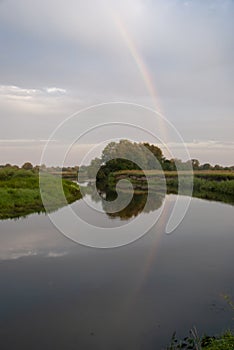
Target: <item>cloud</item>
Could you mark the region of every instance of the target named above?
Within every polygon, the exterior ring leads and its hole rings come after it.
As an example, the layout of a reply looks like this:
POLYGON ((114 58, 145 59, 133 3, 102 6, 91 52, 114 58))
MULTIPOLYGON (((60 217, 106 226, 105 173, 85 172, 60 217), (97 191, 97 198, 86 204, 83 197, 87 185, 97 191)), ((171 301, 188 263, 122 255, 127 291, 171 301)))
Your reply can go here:
POLYGON ((31 89, 21 88, 17 86, 7 85, 0 85, 0 94, 2 95, 9 96, 7 95, 18 96, 31 96, 33 95, 38 94, 39 91, 35 89, 31 89))
MULTIPOLYGON (((153 81, 161 96, 182 97, 200 97, 210 95, 210 97, 227 95, 230 86, 225 70, 230 71, 233 67, 233 40, 231 34, 233 27, 231 15, 234 5, 232 1, 197 1, 159 0, 154 2, 138 0, 117 1, 79 1, 71 0, 67 3, 53 0, 45 1, 15 0, 10 3, 6 2, 1 5, 1 18, 3 29, 10 28, 16 31, 23 44, 22 50, 17 50, 18 56, 23 55, 17 64, 34 77, 35 81, 51 79, 56 82, 63 81, 77 89, 81 86, 94 94, 98 91, 107 94, 109 91, 132 95, 148 94, 134 60, 131 56, 116 19, 120 19, 121 24, 148 67, 153 81), (34 73, 30 68, 33 63, 34 73), (216 81, 216 89, 213 88, 216 81), (226 85, 226 91, 222 88, 226 85), (43 17, 43 26, 41 21, 43 17)), ((24 81, 30 78, 20 76, 24 81)))
MULTIPOLYGON (((53 0, 48 1, 44 0, 35 0, 33 4, 30 0, 22 0, 20 4, 17 0, 11 2, 11 6, 7 3, 1 3, 1 14, 2 20, 22 30, 29 30, 33 33, 38 35, 44 39, 51 40, 57 39, 62 40, 71 40, 82 43, 85 45, 106 46, 113 40, 113 36, 115 32, 115 28, 112 24, 113 20, 112 14, 116 11, 121 12, 129 22, 130 21, 133 25, 137 18, 142 16, 141 10, 143 7, 143 2, 138 0, 130 0, 120 1, 119 4, 114 1, 105 1, 101 0, 87 1, 82 1, 70 0, 66 3, 53 0), (10 6, 15 11, 9 11, 10 6)), ((117 43, 112 43, 113 47, 117 43)))
POLYGON ((0 97, 7 98, 18 99, 18 98, 22 100, 24 98, 28 99, 40 97, 49 97, 52 95, 57 95, 66 94, 66 89, 57 87, 47 87, 43 89, 27 88, 11 85, 0 85, 0 97))
POLYGON ((49 87, 45 89, 49 94, 64 94, 66 93, 66 89, 59 88, 55 87, 49 87))
POLYGON ((80 103, 80 99, 71 95, 68 96, 65 88, 59 87, 34 88, 11 85, 0 85, 0 114, 1 122, 0 139, 21 139, 25 140, 28 136, 28 140, 37 139, 47 139, 60 120, 65 117, 69 116, 80 103))
POLYGON ((56 126, 64 119, 82 107, 101 102, 123 100, 153 106, 151 93, 145 83, 148 78, 154 87, 162 109, 170 121, 180 130, 183 137, 190 142, 194 139, 232 140, 233 115, 234 57, 233 20, 234 2, 230 0, 189 0, 185 1, 175 0, 107 0, 96 0, 59 2, 55 0, 20 0, 12 0, 0 2, 0 37, 2 47, 0 73, 1 78, 0 95, 0 111, 1 123, 0 138, 25 139, 47 139, 56 126), (144 68, 139 69, 139 60, 144 68))

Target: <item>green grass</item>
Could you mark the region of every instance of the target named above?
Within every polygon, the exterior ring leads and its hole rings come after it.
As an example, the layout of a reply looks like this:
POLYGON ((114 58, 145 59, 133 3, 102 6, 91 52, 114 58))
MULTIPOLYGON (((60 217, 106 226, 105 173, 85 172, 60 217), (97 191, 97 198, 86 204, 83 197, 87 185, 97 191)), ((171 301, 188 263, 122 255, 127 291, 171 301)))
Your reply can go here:
POLYGON ((79 190, 79 186, 72 182, 67 180, 62 179, 62 186, 64 194, 60 192, 61 184, 61 178, 45 173, 42 177, 42 184, 41 188, 42 190, 43 202, 41 196, 39 182, 39 174, 30 170, 15 169, 9 168, 0 169, 0 219, 17 218, 15 217, 25 216, 31 213, 45 211, 43 201, 46 205, 46 209, 50 211, 55 210, 82 197, 79 190))
POLYGON ((189 349, 196 350, 234 350, 234 333, 229 330, 220 335, 211 337, 206 335, 200 337, 197 333, 196 329, 191 329, 188 336, 181 340, 176 338, 176 333, 173 334, 170 344, 166 349, 167 350, 189 349))
POLYGON ((130 179, 135 188, 139 189, 147 186, 150 191, 154 189, 160 190, 160 178, 165 175, 167 188, 167 193, 178 193, 178 174, 180 178, 180 193, 185 195, 188 194, 191 187, 191 175, 193 174, 193 196, 195 197, 225 202, 225 203, 234 204, 234 171, 196 171, 192 172, 186 171, 166 171, 164 172, 156 170, 148 170, 144 172, 141 170, 125 170, 123 171, 118 171, 109 175, 110 180, 110 184, 113 188, 117 181, 124 178, 130 179), (145 175, 149 178, 148 185, 145 175))
POLYGON ((203 347, 202 348, 202 349, 211 350, 234 350, 234 335, 231 331, 227 331, 222 335, 216 338, 212 339, 208 345, 203 347))

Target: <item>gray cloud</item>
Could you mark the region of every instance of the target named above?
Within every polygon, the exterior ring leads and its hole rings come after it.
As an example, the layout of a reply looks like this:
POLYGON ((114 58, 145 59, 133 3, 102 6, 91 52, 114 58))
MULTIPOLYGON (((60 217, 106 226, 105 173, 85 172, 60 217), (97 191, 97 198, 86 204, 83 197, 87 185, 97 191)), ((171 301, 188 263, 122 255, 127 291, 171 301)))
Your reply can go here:
POLYGON ((98 102, 124 100, 154 106, 150 92, 145 83, 147 79, 139 69, 139 61, 144 69, 148 68, 148 75, 156 89, 160 104, 168 119, 176 125, 186 142, 192 142, 193 139, 225 141, 233 141, 233 122, 234 50, 233 25, 234 3, 230 0, 187 1, 177 0, 128 0, 122 1, 106 0, 60 2, 53 0, 45 1, 14 0, 0 2, 0 38, 2 46, 0 72, 0 110, 1 122, 0 139, 47 139, 58 123, 78 109, 98 102))

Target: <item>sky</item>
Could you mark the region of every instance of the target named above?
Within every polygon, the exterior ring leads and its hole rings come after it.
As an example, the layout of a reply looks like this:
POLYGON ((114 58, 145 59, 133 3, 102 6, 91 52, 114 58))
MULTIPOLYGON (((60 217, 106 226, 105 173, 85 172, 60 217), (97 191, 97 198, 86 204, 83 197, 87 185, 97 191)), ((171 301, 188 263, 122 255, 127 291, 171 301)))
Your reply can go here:
MULTIPOLYGON (((234 34, 234 0, 226 0, 69 0, 65 1, 49 0, 0 0, 0 116, 1 120, 0 135, 0 164, 11 163, 20 165, 27 161, 36 164, 40 163, 43 148, 53 132, 59 124, 78 111, 96 104, 123 101, 142 105, 159 110, 165 120, 174 126, 186 144, 192 158, 197 158, 202 163, 208 162, 212 164, 234 165, 234 34)), ((69 165, 78 164, 89 148, 101 141, 94 134, 83 143, 78 146, 69 159, 69 165)), ((48 160, 49 165, 57 165, 56 153, 62 140, 55 139, 53 153, 48 160)), ((83 131, 91 126, 85 115, 81 121, 83 131)), ((167 140, 170 147, 179 148, 179 143, 174 140, 167 140)), ((98 114, 93 117, 96 123, 99 119, 98 114)), ((109 121, 113 123, 113 116, 109 114, 109 121)), ((168 123, 163 121, 165 130, 168 123)))

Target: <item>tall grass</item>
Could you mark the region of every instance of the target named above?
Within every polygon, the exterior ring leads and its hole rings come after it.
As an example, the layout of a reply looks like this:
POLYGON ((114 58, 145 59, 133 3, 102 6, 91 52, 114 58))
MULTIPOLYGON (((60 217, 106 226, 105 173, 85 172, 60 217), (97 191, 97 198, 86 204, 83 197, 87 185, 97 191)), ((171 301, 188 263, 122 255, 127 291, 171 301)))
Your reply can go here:
MULTIPOLYGON (((226 171, 195 171, 193 181, 193 196, 196 197, 213 200, 220 201, 227 203, 234 204, 234 172, 226 171)), ((145 171, 145 172, 149 178, 148 188, 150 191, 152 187, 161 187, 156 185, 160 178, 165 175, 167 188, 167 193, 178 193, 178 174, 180 181, 180 193, 186 195, 190 189, 191 183, 191 172, 185 171, 176 172, 172 171, 163 172, 152 170, 145 171)), ((128 178, 137 187, 142 188, 147 186, 146 178, 142 170, 130 170, 126 171, 119 171, 112 174, 112 186, 116 184, 119 179, 128 178)))
MULTIPOLYGON (((39 184, 39 174, 30 170, 14 169, 9 169, 0 169, 0 219, 14 218, 15 217, 24 216, 31 213, 45 211, 41 196, 39 184)), ((61 178, 48 174, 43 174, 43 187, 44 195, 47 205, 47 209, 54 210, 59 208, 80 198, 81 196, 78 185, 70 181, 62 179, 62 184, 64 195, 60 192, 61 178)))

